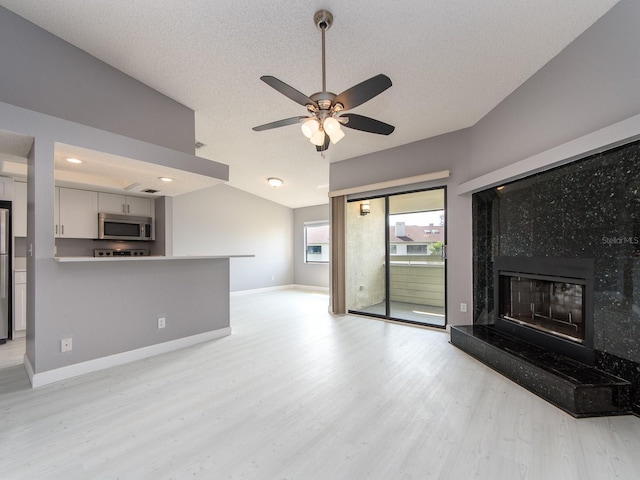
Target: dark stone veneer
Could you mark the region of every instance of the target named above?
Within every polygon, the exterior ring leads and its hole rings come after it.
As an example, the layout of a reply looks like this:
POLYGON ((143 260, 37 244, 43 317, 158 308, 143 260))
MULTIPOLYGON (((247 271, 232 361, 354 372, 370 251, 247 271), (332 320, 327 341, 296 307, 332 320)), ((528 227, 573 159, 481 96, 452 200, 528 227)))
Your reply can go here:
POLYGON ((637 409, 640 402, 640 140, 504 185, 500 188, 493 188, 473 194, 474 324, 494 324, 493 259, 498 256, 547 257, 581 259, 592 259, 594 264, 593 333, 596 366, 604 371, 632 382, 631 395, 637 409))

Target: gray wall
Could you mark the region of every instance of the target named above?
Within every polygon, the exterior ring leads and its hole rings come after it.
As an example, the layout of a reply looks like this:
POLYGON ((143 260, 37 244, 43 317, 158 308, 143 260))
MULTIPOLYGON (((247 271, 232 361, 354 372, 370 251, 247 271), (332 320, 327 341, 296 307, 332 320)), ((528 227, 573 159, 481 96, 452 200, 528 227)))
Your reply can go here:
POLYGON ((411 186, 393 189, 393 191, 408 191, 416 188, 447 187, 447 250, 448 254, 447 269, 447 285, 448 319, 449 324, 472 324, 471 308, 467 313, 460 313, 460 303, 472 304, 472 292, 471 253, 472 248, 471 227, 471 196, 457 196, 450 187, 460 184, 468 169, 469 153, 471 134, 470 130, 466 129, 365 156, 331 164, 330 181, 330 190, 337 190, 402 178, 449 169, 451 173, 450 178, 411 186))
POLYGON ((151 255, 162 255, 173 256, 173 251, 172 240, 173 218, 172 214, 173 210, 173 201, 172 197, 160 197, 155 200, 155 215, 154 219, 155 239, 151 246, 151 255))
POLYGON ((161 343, 229 327, 229 259, 103 262, 97 263, 55 263, 49 258, 40 260, 38 291, 38 303, 46 306, 37 317, 36 332, 38 358, 36 373, 161 343), (60 338, 73 338, 73 350, 68 353, 60 353, 60 338), (42 278, 55 278, 55 288, 42 288, 42 278), (160 315, 166 318, 166 328, 157 329, 157 319, 160 315))
POLYGON ((9 105, 0 102, 0 129, 34 137, 34 145, 28 157, 27 219, 28 225, 27 246, 33 246, 33 255, 27 257, 27 338, 26 353, 32 366, 37 373, 134 348, 138 348, 216 329, 225 321, 225 304, 229 297, 223 293, 228 286, 228 261, 214 270, 182 264, 172 264, 164 279, 159 273, 160 266, 145 265, 137 268, 131 263, 111 267, 106 264, 62 265, 54 262, 54 148, 56 142, 82 147, 201 173, 207 171, 229 175, 227 167, 189 155, 9 105), (160 310, 172 311, 179 324, 171 330, 158 335, 151 326, 160 310), (59 352, 60 340, 69 336, 74 338, 74 353, 63 355, 59 352), (141 302, 138 296, 130 296, 135 291, 150 300, 141 302), (203 302, 194 302, 194 295, 202 296, 203 302), (184 285, 185 289, 175 289, 175 285, 184 285), (199 282, 198 286, 191 286, 192 281, 199 282), (110 292, 108 299, 104 294, 105 290, 110 292))
POLYGON ((329 284, 330 273, 329 264, 319 264, 305 263, 304 240, 304 222, 329 221, 330 210, 328 204, 322 205, 293 209, 293 256, 294 274, 293 283, 298 285, 328 288, 329 284))
POLYGON ((469 179, 494 170, 640 113, 640 96, 637 91, 640 77, 640 56, 637 49, 640 44, 640 1, 623 0, 474 126, 472 138, 472 161, 464 176, 469 179))
MULTIPOLYGON (((453 186, 505 166, 619 121, 640 113, 640 96, 637 89, 640 76, 640 55, 636 52, 640 41, 640 2, 623 0, 602 18, 481 120, 472 128, 358 158, 331 164, 330 191, 450 168, 452 173, 448 181, 441 183, 453 186)), ((471 199, 469 195, 456 195, 450 188, 447 197, 448 270, 447 287, 449 324, 472 324, 471 307, 468 314, 459 312, 459 302, 471 303, 472 289, 471 199)))
MULTIPOLYGON (((144 267, 130 277, 138 279, 127 290, 137 289, 153 301, 145 306, 130 298, 115 277, 130 278, 123 266, 89 265, 61 265, 54 263, 53 213, 54 182, 54 146, 57 142, 190 171, 224 180, 228 179, 228 166, 193 156, 194 116, 192 111, 92 57, 0 7, 0 129, 35 138, 34 146, 28 157, 28 246, 33 246, 33 256, 27 257, 27 356, 36 373, 102 356, 219 328, 224 315, 224 299, 198 288, 193 289, 205 298, 203 305, 193 301, 184 269, 174 267, 172 286, 183 282, 187 289, 168 303, 167 287, 153 281, 160 265, 144 267), (152 326, 157 309, 171 310, 173 305, 179 306, 182 317, 173 328, 159 335, 152 326), (74 337, 74 348, 72 354, 60 355, 60 338, 74 337), (122 295, 125 301, 105 302, 104 289, 110 290, 111 298, 122 295), (208 299, 214 300, 218 313, 200 311, 202 305, 214 306, 208 299)), ((194 268, 194 278, 202 285, 213 284, 222 288, 212 277, 218 275, 222 283, 228 282, 228 270, 204 273, 194 268)))
POLYGON ((57 117, 62 118, 188 153, 194 154, 195 125, 194 114, 192 110, 165 96, 0 6, 0 101, 57 117))
POLYGON ((219 185, 186 194, 173 197, 173 247, 175 255, 211 255, 252 254, 256 258, 239 258, 231 259, 231 291, 247 290, 293 284, 293 213, 291 209, 226 185, 219 185))

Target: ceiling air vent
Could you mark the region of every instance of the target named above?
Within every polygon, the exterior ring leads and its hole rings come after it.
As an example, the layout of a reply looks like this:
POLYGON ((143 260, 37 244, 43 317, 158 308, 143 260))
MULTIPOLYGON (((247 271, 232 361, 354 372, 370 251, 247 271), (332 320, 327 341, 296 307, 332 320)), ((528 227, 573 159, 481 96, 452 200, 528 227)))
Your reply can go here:
POLYGON ((153 189, 145 189, 140 191, 143 193, 145 193, 154 194, 159 192, 159 190, 153 189))

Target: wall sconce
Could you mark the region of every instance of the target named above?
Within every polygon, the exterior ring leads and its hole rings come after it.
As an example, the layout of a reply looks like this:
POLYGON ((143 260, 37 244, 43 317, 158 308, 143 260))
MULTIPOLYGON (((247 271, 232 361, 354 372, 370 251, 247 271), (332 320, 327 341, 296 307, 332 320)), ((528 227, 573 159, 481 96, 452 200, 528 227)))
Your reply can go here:
POLYGON ((360 206, 360 214, 361 216, 365 216, 371 213, 370 206, 371 205, 367 202, 368 203, 361 203, 360 206))

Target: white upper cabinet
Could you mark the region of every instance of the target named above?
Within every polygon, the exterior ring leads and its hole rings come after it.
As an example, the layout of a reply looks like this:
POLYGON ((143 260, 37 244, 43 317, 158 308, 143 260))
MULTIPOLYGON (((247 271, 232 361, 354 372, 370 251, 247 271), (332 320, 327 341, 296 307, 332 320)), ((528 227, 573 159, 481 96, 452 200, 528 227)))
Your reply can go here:
POLYGON ((136 197, 107 193, 99 192, 98 199, 99 211, 102 213, 107 213, 125 215, 148 217, 153 217, 152 200, 148 198, 136 197))
POLYGON ((12 219, 13 235, 16 237, 26 237, 27 233, 27 184, 22 182, 14 182, 13 202, 12 203, 12 219))
POLYGON ((98 236, 98 193, 96 192, 64 188, 56 188, 58 219, 56 223, 56 236, 63 238, 87 238, 96 239, 98 236))
POLYGON ((153 202, 150 198, 134 197, 127 196, 125 197, 127 208, 127 215, 149 217, 154 217, 153 212, 153 202))
POLYGON ((0 177, 0 200, 6 200, 11 201, 13 198, 13 186, 14 182, 13 178, 7 177, 0 177))

